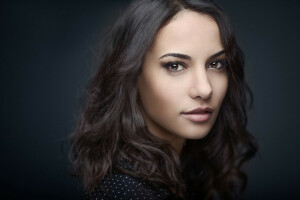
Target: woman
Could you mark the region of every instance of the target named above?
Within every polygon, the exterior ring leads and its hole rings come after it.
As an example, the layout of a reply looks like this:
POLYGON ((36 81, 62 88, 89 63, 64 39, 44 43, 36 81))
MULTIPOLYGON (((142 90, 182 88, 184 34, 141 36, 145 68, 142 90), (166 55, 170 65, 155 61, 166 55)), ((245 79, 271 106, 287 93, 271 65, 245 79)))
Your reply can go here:
POLYGON ((215 198, 230 199, 240 199, 246 184, 246 176, 241 170, 242 163, 254 156, 257 149, 255 141, 246 129, 247 117, 245 108, 247 93, 252 97, 251 92, 244 80, 244 63, 243 54, 236 42, 230 22, 220 7, 210 0, 138 0, 133 2, 117 21, 108 35, 99 68, 90 81, 87 91, 87 96, 76 128, 71 138, 71 152, 74 175, 82 179, 87 192, 84 199, 211 199, 215 198))

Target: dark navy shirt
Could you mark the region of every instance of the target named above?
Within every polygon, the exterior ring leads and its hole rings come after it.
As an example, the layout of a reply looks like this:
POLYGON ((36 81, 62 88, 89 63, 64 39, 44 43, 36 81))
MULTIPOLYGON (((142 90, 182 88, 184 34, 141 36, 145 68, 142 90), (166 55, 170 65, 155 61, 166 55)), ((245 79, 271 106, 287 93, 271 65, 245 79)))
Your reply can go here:
MULTIPOLYGON (((179 200, 178 198, 176 199, 173 193, 166 187, 162 186, 156 187, 148 181, 125 174, 114 172, 113 174, 107 175, 104 178, 101 183, 102 188, 96 187, 91 193, 83 195, 82 199, 85 200, 135 200, 179 200)), ((196 194, 189 190, 189 187, 187 190, 186 199, 197 199, 196 194)), ((125 163, 120 166, 129 170, 133 170, 131 166, 125 163)))
POLYGON ((113 174, 110 176, 106 175, 101 184, 102 188, 96 187, 92 193, 84 195, 83 200, 106 200, 110 199, 117 200, 155 200, 174 199, 172 194, 167 188, 161 187, 155 187, 150 183, 128 175, 122 174, 113 174))

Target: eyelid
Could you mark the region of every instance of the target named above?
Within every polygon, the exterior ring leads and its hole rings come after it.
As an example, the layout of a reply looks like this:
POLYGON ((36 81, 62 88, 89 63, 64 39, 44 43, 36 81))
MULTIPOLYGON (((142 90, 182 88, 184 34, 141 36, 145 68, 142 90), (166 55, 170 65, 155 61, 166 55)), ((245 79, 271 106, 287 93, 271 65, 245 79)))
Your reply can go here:
POLYGON ((173 60, 175 61, 164 62, 160 65, 168 71, 168 72, 173 73, 177 73, 182 71, 186 69, 187 69, 187 64, 183 62, 178 60, 173 60), (182 65, 184 69, 180 70, 174 70, 174 71, 169 68, 171 65, 175 65, 174 64, 178 65, 182 65))
MULTIPOLYGON (((228 65, 227 59, 225 58, 217 58, 209 62, 208 66, 209 68, 209 64, 210 65, 215 62, 220 62, 224 65, 220 68, 216 68, 214 69, 220 70, 225 69, 228 65)), ((212 68, 214 68, 213 66, 212 68)))

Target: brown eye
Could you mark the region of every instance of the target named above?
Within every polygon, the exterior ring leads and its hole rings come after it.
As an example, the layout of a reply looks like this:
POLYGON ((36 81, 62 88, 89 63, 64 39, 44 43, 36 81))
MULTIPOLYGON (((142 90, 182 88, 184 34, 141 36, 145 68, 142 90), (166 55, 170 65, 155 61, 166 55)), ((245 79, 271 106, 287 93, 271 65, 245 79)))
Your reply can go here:
POLYGON ((227 65, 227 61, 225 60, 216 60, 212 62, 211 62, 209 66, 207 67, 211 68, 220 69, 218 70, 225 68, 227 65))
POLYGON ((181 71, 185 69, 184 64, 183 64, 179 62, 170 62, 165 64, 162 66, 168 70, 168 71, 172 72, 176 72, 181 71))

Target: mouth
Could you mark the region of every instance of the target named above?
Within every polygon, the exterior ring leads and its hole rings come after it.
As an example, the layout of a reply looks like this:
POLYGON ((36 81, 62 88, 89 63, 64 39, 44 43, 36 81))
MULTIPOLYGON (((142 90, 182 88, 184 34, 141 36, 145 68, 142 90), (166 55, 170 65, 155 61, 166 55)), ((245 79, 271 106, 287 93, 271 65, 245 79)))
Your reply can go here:
POLYGON ((199 107, 195 109, 187 112, 182 112, 182 116, 187 119, 196 122, 204 122, 208 120, 211 116, 213 111, 213 109, 209 107, 199 107))
POLYGON ((183 118, 184 116, 185 118, 195 122, 204 122, 208 120, 210 118, 211 114, 210 112, 205 112, 205 113, 189 114, 182 114, 183 118))

